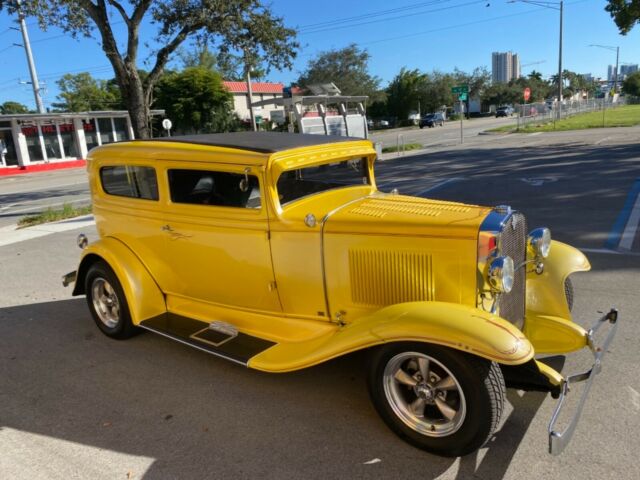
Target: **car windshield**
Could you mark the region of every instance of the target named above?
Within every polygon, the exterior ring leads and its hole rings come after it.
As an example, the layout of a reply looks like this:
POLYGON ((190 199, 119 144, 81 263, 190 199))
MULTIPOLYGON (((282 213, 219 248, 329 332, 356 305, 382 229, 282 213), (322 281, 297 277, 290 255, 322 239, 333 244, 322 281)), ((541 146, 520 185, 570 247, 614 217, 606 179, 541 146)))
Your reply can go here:
POLYGON ((424 117, 426 119, 432 119, 436 116, 433 114, 429 114, 424 117))
POLYGON ((333 189, 355 186, 370 185, 370 178, 366 158, 359 158, 315 166, 283 172, 277 182, 277 187, 280 204, 284 205, 310 195, 333 189))

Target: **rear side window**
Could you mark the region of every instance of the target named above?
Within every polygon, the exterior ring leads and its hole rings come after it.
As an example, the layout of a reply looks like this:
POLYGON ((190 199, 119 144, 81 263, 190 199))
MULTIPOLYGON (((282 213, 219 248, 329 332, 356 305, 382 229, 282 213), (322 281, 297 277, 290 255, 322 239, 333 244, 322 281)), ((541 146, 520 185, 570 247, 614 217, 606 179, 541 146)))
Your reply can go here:
POLYGON ((173 169, 168 171, 169 185, 172 202, 177 203, 257 209, 261 208, 259 182, 257 177, 250 174, 213 171, 207 170, 193 170, 173 169))
POLYGON ((112 195, 151 200, 159 200, 158 192, 157 179, 155 169, 151 167, 133 166, 112 166, 108 167, 102 167, 100 171, 100 176, 103 188, 106 193, 112 195))

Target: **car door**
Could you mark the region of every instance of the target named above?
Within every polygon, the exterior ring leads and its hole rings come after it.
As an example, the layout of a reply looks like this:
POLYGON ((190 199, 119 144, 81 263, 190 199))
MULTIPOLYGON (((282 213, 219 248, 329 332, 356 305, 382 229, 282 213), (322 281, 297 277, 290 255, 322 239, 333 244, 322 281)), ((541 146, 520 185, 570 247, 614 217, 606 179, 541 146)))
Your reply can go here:
POLYGON ((165 234, 165 252, 173 268, 172 278, 167 279, 167 293, 173 295, 225 307, 246 309, 262 312, 281 312, 281 308, 275 284, 270 251, 268 214, 262 198, 263 184, 261 173, 257 167, 206 163, 166 162, 163 173, 168 182, 169 198, 163 230, 165 234))

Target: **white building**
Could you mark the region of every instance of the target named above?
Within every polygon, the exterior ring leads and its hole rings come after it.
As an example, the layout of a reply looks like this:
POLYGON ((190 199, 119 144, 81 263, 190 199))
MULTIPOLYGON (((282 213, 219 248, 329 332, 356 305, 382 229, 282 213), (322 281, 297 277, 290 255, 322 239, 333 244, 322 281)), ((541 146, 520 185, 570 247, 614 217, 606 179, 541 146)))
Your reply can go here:
MULTIPOLYGON (((98 111, 92 112, 0 115, 0 167, 10 166, 25 167, 35 164, 85 159, 89 150, 96 146, 114 142, 134 139, 134 134, 127 111, 98 111)), ((153 110, 152 115, 164 115, 164 110, 153 110)))
MULTIPOLYGON (((250 120, 250 112, 249 107, 250 103, 283 98, 283 93, 284 85, 281 83, 259 82, 252 82, 252 98, 250 101, 246 82, 224 81, 223 85, 233 94, 234 110, 240 119, 245 120, 250 120)), ((283 106, 274 104, 261 105, 261 107, 254 107, 254 113, 258 121, 258 118, 268 120, 279 123, 283 123, 285 119, 283 106)))
POLYGON ((520 77, 521 73, 519 55, 511 52, 492 52, 492 83, 507 83, 512 80, 520 77))

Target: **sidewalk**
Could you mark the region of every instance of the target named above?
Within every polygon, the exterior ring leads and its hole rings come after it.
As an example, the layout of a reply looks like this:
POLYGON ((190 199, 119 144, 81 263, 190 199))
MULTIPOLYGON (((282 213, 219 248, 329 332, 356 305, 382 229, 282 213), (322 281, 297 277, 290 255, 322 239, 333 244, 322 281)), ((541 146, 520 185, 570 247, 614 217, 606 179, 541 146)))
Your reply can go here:
POLYGON ((29 227, 17 229, 17 225, 11 225, 0 228, 0 247, 56 233, 90 226, 96 223, 92 214, 83 216, 29 227))
POLYGON ((82 159, 80 160, 32 164, 24 167, 14 166, 3 167, 5 166, 0 166, 0 177, 47 171, 63 169, 86 167, 86 160, 82 159))

